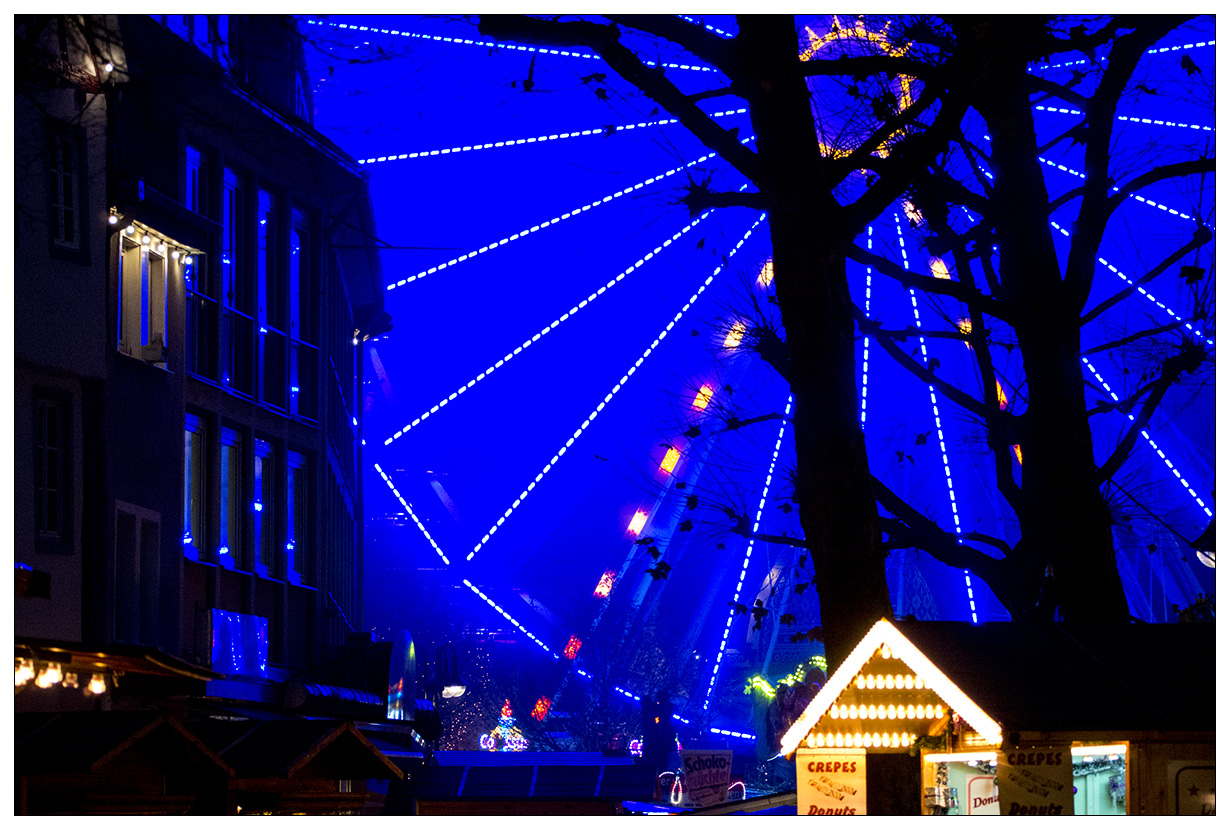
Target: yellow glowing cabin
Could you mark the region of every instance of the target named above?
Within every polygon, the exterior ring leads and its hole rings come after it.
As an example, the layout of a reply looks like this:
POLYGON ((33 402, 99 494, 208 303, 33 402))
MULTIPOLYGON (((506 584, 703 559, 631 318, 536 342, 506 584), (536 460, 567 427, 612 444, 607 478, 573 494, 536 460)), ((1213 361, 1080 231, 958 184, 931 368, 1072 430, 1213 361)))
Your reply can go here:
POLYGON ((746 325, 741 321, 737 321, 732 324, 727 334, 723 344, 724 348, 731 349, 736 348, 740 343, 746 331, 746 325))
POLYGON ((646 511, 642 510, 638 510, 631 519, 627 529, 631 534, 636 535, 640 533, 647 521, 648 515, 646 511))
POLYGON ((663 459, 660 465, 660 469, 665 472, 669 473, 673 471, 681 455, 679 451, 675 447, 670 447, 665 454, 663 459))
POLYGON ((909 748, 921 735, 939 734, 947 727, 950 710, 966 728, 960 735, 962 749, 992 749, 1001 743, 1000 727, 888 621, 883 619, 874 626, 784 736, 781 746, 784 755, 801 748, 857 748, 870 752, 900 752, 909 748))
POLYGON ((713 394, 713 388, 707 384, 701 386, 696 395, 692 403, 692 407, 697 410, 704 410, 707 406, 711 399, 713 394))
POLYGON ((767 289, 772 284, 774 277, 774 273, 772 260, 767 260, 763 265, 757 279, 757 283, 759 287, 767 289))

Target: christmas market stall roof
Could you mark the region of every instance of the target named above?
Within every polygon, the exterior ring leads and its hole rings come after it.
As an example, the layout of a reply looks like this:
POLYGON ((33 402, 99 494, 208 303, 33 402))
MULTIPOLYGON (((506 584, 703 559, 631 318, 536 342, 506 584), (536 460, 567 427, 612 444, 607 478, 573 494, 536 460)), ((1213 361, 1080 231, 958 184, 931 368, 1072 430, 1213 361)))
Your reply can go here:
POLYGON ((993 744, 1014 732, 1046 733, 1145 732, 1213 733, 1215 718, 1215 636, 1213 624, 1176 624, 1068 625, 1044 622, 983 623, 880 620, 854 650, 783 738, 782 751, 790 755, 847 688, 853 687, 870 660, 882 658, 885 645, 949 707, 993 744))

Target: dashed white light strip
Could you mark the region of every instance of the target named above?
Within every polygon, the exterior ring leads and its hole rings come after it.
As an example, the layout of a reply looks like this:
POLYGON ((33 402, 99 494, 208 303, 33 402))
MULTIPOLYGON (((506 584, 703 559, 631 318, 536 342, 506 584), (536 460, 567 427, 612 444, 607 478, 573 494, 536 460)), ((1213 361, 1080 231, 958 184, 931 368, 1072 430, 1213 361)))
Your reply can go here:
MULTIPOLYGON (((710 727, 709 733, 755 741, 756 736, 752 734, 710 727)), ((642 697, 634 694, 616 685, 611 686, 618 693, 633 701, 640 702, 642 697)), ((687 725, 691 725, 691 721, 676 713, 672 715, 673 719, 687 725)), ((593 676, 581 669, 576 669, 577 674, 592 681, 593 676)))
MULTIPOLYGON (((933 414, 954 520, 955 532, 960 545, 961 527, 951 469, 934 385, 928 384, 933 414)), ((894 217, 904 268, 909 271, 908 256, 899 214, 894 212, 894 217)), ((972 621, 978 623, 977 610, 969 572, 966 568, 964 574, 972 621)), ((922 325, 915 289, 908 289, 916 326, 921 331, 922 325)), ((924 367, 929 367, 925 338, 920 334, 918 338, 924 367)))
MULTIPOLYGON (((511 51, 521 51, 589 59, 600 59, 599 55, 591 53, 494 41, 426 34, 368 26, 330 22, 309 18, 307 23, 362 32, 370 32, 416 39, 466 45, 480 46, 511 51)), ((655 67, 684 69, 709 72, 717 71, 711 67, 676 63, 662 63, 642 58, 644 64, 655 67)))
MULTIPOLYGON (((400 438, 451 402, 538 341, 583 308, 603 294, 676 241, 707 217, 713 210, 704 213, 646 254, 631 266, 583 299, 562 315, 467 382, 385 440, 383 445, 388 446, 395 440, 400 438)), ((739 189, 745 189, 747 184, 739 189)))
POLYGON ((425 536, 427 540, 446 565, 450 564, 449 559, 440 548, 422 522, 417 516, 408 502, 400 493, 390 478, 377 463, 373 466, 386 483, 405 510, 407 514, 415 523, 425 536))
MULTIPOLYGON (((1216 132, 1214 127, 1140 117, 1116 116, 1116 120, 1126 122, 1148 124, 1162 126, 1185 128, 1194 130, 1216 132)), ((1035 105, 1035 110, 1064 114, 1077 115, 1086 115, 1082 110, 1040 105, 1035 105)))
MULTIPOLYGON (((870 344, 870 336, 865 335, 863 339, 863 351, 860 411, 860 425, 865 428, 867 413, 868 379, 870 344)), ((870 318, 872 287, 872 268, 867 265, 865 303, 864 313, 870 318)), ((867 225, 867 248, 870 253, 872 249, 872 225, 867 225)))
MULTIPOLYGON (((674 316, 611 390, 559 449, 556 453, 513 502, 511 506, 495 522, 467 556, 467 561, 471 560, 497 531, 551 470, 623 387, 637 370, 665 338, 717 276, 727 266, 723 264, 715 267, 712 273, 674 316)), ((728 253, 726 260, 730 261, 767 215, 762 213, 728 253)))
MULTIPOLYGON (((1133 287, 1141 294, 1170 316, 1176 321, 1182 324, 1197 337, 1204 338, 1207 345, 1211 347, 1215 345, 1214 340, 1208 337, 1179 315, 1153 294, 1146 290, 1144 286, 1138 285, 1119 269, 1102 257, 1098 257, 1098 262, 1133 287)), ((1070 233, 1052 220, 1049 225, 1066 237, 1070 237, 1070 233)))
MULTIPOLYGON (((1173 46, 1156 48, 1147 50, 1145 54, 1158 54, 1171 51, 1192 49, 1215 45, 1216 40, 1209 40, 1173 46)), ((1089 61, 1081 59, 1062 63, 1030 67, 1029 71, 1044 71, 1052 69, 1069 67, 1079 65, 1085 65, 1089 61)), ((1105 61, 1107 56, 1102 56, 1098 60, 1105 61)))
MULTIPOLYGON (((1144 428, 1140 430, 1140 435, 1151 445, 1155 452, 1181 484, 1195 500, 1208 517, 1212 518, 1214 514, 1192 487, 1186 479, 1165 454, 1144 428)), ((1109 385, 1087 358, 1082 357, 1082 361, 1085 365, 1114 401, 1119 402, 1119 398, 1109 385)), ((1124 413, 1130 421, 1135 421, 1135 416, 1130 413, 1124 413)))
POLYGON ((549 648, 546 644, 527 629, 496 602, 489 597, 480 589, 468 580, 463 578, 463 584, 483 600, 506 620, 515 626, 533 642, 555 659, 560 659, 560 655, 549 648))
MULTIPOLYGON (((1180 211, 1161 204, 1134 193, 1129 193, 1132 199, 1158 209, 1168 214, 1192 221, 1198 221, 1196 218, 1180 211)), ((1087 179, 1086 175, 1074 169, 1040 156, 1039 161, 1082 179, 1087 179)), ((1111 186, 1112 191, 1119 192, 1120 188, 1111 186)))
MULTIPOLYGON (((714 157, 717 153, 710 153, 688 163, 628 187, 548 220, 543 221, 519 232, 471 251, 456 258, 429 268, 413 276, 405 278, 386 287, 389 290, 402 286, 466 260, 517 240, 547 227, 568 219, 625 195, 665 179, 685 169, 714 157)), ((750 137, 742 142, 750 142, 755 137, 750 137)))
POLYGON ((677 17, 687 22, 700 26, 724 38, 733 38, 735 35, 687 15, 679 14, 677 17))
MULTIPOLYGON (((790 394, 785 407, 785 416, 782 420, 774 449, 751 530, 753 536, 758 530, 771 484, 776 463, 779 456, 785 430, 788 423, 794 397, 790 394)), ((736 609, 732 606, 727 619, 706 691, 703 709, 708 711, 711 699, 734 620, 736 609)), ((747 573, 755 541, 753 537, 748 543, 734 595, 734 602, 738 603, 747 573)))
MULTIPOLYGON (((678 124, 678 119, 669 118, 632 124, 614 125, 584 130, 460 146, 440 149, 388 155, 358 160, 359 165, 369 165, 375 163, 414 159, 432 156, 454 154, 472 151, 538 143, 557 140, 588 136, 605 136, 618 132, 625 132, 640 128, 678 124)), ((747 113, 746 107, 709 114, 709 118, 715 118, 747 113)))

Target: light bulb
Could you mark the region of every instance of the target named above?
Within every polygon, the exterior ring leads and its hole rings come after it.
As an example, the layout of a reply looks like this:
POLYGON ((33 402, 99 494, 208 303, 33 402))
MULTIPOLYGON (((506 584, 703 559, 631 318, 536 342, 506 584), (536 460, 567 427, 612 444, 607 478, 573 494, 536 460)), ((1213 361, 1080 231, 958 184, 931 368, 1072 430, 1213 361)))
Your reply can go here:
POLYGON ((105 63, 103 68, 105 72, 109 73, 114 70, 114 65, 109 62, 105 63))
POLYGON ((35 683, 39 688, 47 689, 63 680, 59 664, 48 664, 48 665, 38 673, 35 683))
POLYGON ((151 237, 147 234, 142 236, 141 241, 143 245, 149 245, 151 241, 151 237))
POLYGON ((118 223, 118 216, 113 214, 108 217, 109 224, 114 225, 118 223))
POLYGON ((92 675, 90 682, 87 687, 87 691, 92 694, 97 695, 103 694, 106 690, 106 684, 103 674, 97 673, 92 675))
POLYGON ((135 227, 132 225, 130 225, 125 228, 125 233, 130 235, 135 232, 135 227))
POLYGON ((183 259, 184 264, 188 264, 188 265, 192 264, 193 260, 191 256, 185 256, 183 259))
POLYGON ((35 675, 32 661, 25 659, 20 659, 15 669, 15 686, 21 686, 33 679, 35 675))
POLYGON ((178 250, 174 250, 173 252, 172 250, 172 259, 176 261, 179 257, 180 253, 178 250))

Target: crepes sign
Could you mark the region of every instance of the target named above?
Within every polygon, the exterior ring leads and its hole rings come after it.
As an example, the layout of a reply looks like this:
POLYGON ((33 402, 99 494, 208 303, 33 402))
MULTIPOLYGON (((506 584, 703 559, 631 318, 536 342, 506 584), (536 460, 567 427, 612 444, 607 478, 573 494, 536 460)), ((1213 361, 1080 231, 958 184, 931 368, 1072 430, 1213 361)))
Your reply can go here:
POLYGON ((999 751, 996 775, 999 799, 999 814, 1004 815, 1074 815, 1073 781, 1070 746, 1050 746, 999 751))
POLYGON ((799 748, 796 752, 797 807, 799 815, 866 815, 866 751, 861 749, 817 749, 799 748))

